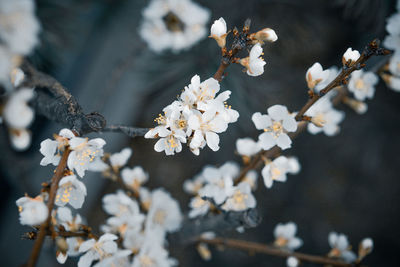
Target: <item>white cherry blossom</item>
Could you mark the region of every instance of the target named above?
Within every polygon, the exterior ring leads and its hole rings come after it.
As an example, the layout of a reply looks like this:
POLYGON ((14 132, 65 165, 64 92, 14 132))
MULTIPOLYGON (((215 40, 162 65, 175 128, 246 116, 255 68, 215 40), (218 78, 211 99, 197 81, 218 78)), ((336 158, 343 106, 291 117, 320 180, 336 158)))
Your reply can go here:
POLYGON ((285 182, 287 178, 287 174, 297 174, 300 170, 300 165, 297 159, 292 157, 288 158, 284 156, 280 156, 272 161, 266 164, 262 170, 262 174, 265 186, 268 188, 272 187, 274 181, 285 182))
POLYGON ((309 89, 314 89, 318 84, 323 83, 329 78, 329 70, 323 70, 323 69, 320 63, 316 62, 307 70, 306 75, 306 79, 309 89))
POLYGON ((226 210, 227 211, 243 211, 256 206, 256 201, 254 197, 251 192, 251 188, 249 184, 245 182, 240 182, 234 189, 232 195, 227 198, 226 202, 222 205, 222 209, 226 210))
POLYGON ((137 166, 133 168, 126 168, 122 169, 121 174, 122 179, 126 186, 136 191, 139 190, 140 186, 146 182, 147 182, 149 178, 149 174, 143 170, 143 168, 139 166, 137 166))
POLYGON ((255 33, 254 38, 263 45, 264 41, 273 42, 277 41, 278 39, 278 37, 276 33, 273 29, 267 28, 265 28, 255 33))
POLYGON ((30 131, 26 129, 10 129, 9 131, 9 135, 12 147, 17 151, 23 151, 29 148, 29 147, 31 143, 32 136, 30 131))
POLYGON ((263 50, 260 43, 258 43, 254 45, 250 51, 249 57, 244 58, 240 60, 240 64, 247 68, 247 74, 250 76, 258 76, 264 73, 264 66, 266 63, 261 56, 262 56, 263 52, 263 50))
POLYGON ((169 49, 176 53, 189 48, 202 39, 207 35, 206 23, 208 22, 210 16, 210 12, 196 3, 189 0, 183 0, 179 1, 173 0, 152 0, 149 4, 143 11, 143 19, 139 31, 140 35, 148 45, 150 49, 158 53, 169 49))
POLYGON ((230 95, 230 91, 225 91, 217 95, 220 90, 219 82, 212 77, 200 83, 200 77, 196 75, 192 77, 191 82, 184 90, 178 99, 163 109, 164 115, 160 115, 155 121, 160 125, 151 129, 146 133, 145 138, 160 138, 153 148, 158 152, 165 151, 166 155, 174 155, 182 150, 182 143, 189 142, 189 146, 191 150, 195 155, 199 155, 201 149, 207 145, 214 151, 219 150, 219 138, 218 134, 226 131, 228 124, 237 121, 239 116, 238 112, 232 109, 226 103, 230 95))
POLYGON ((292 256, 291 256, 289 257, 288 257, 286 262, 288 267, 297 267, 299 265, 299 261, 296 257, 292 256))
POLYGON ((189 204, 190 209, 189 214, 188 213, 189 218, 193 218, 207 214, 211 206, 211 204, 209 201, 205 200, 204 200, 199 196, 197 196, 192 198, 189 204))
POLYGON ((118 249, 117 243, 114 241, 119 238, 115 235, 106 233, 100 237, 97 241, 94 239, 90 239, 84 242, 80 245, 79 252, 86 253, 79 258, 78 267, 90 267, 94 261, 99 260, 105 259, 103 258, 109 257, 116 253, 118 249))
POLYGON ((351 251, 351 247, 348 241, 347 236, 343 234, 339 234, 335 232, 331 232, 328 237, 329 245, 331 246, 331 250, 328 255, 330 257, 343 259, 345 261, 349 263, 353 262, 356 258, 356 255, 351 251))
POLYGON ((67 163, 69 169, 75 170, 80 177, 84 177, 85 171, 89 169, 89 165, 98 157, 103 156, 103 147, 106 143, 102 138, 97 138, 90 140, 87 138, 77 137, 73 137, 69 142, 69 147, 72 151, 69 156, 67 163))
POLYGON ((5 121, 8 126, 15 129, 24 129, 30 126, 34 118, 34 110, 27 103, 34 97, 34 93, 33 89, 26 88, 22 88, 13 92, 9 98, 4 108, 3 115, 5 121))
POLYGON ((152 229, 155 228, 160 228, 168 232, 175 232, 180 228, 182 219, 182 215, 179 206, 178 202, 170 196, 170 194, 161 189, 157 189, 152 192, 151 197, 151 204, 147 215, 146 222, 146 228, 152 229))
POLYGON ((280 248, 284 248, 289 250, 292 251, 297 249, 302 246, 303 242, 300 238, 296 237, 297 227, 296 223, 291 222, 289 222, 285 224, 280 223, 275 227, 274 232, 275 242, 274 240, 274 245, 280 248))
POLYGON ((357 70, 352 73, 348 84, 348 88, 351 93, 352 91, 354 95, 357 100, 363 101, 367 98, 372 99, 374 95, 375 91, 375 86, 378 82, 378 78, 377 75, 372 72, 365 72, 362 70, 357 70))
POLYGON ((389 71, 394 75, 398 77, 400 77, 400 50, 396 52, 395 52, 391 58, 390 57, 389 66, 389 71))
POLYGON ((146 242, 146 244, 141 248, 139 254, 133 259, 132 267, 169 267, 176 266, 177 264, 176 260, 172 259, 173 258, 168 258, 168 253, 160 244, 154 243, 146 242))
POLYGON ((55 204, 62 207, 69 203, 73 208, 77 209, 81 208, 84 202, 87 193, 86 186, 80 181, 79 181, 75 175, 69 175, 61 179, 59 183, 59 187, 56 195, 55 204))
POLYGON ((236 149, 239 155, 246 157, 251 157, 256 154, 261 150, 261 147, 257 141, 256 143, 253 139, 249 138, 240 138, 242 139, 237 139, 236 144, 236 149))
POLYGON ((40 152, 45 157, 41 160, 40 165, 45 166, 49 164, 56 166, 58 165, 61 158, 61 154, 64 150, 65 146, 67 146, 70 139, 74 138, 75 136, 71 130, 67 129, 62 129, 59 133, 59 134, 55 136, 55 140, 47 139, 41 142, 40 147, 40 152))
POLYGON ((350 46, 346 51, 343 56, 343 63, 350 62, 350 64, 355 62, 359 59, 360 55, 359 51, 355 50, 352 50, 352 49, 350 46))
POLYGON ((325 96, 319 100, 308 109, 305 115, 312 117, 311 122, 307 126, 308 131, 313 134, 318 134, 316 133, 324 132, 328 136, 332 136, 338 133, 340 129, 339 124, 344 118, 344 112, 339 111, 334 108, 329 97, 325 96))
POLYGON ((225 46, 226 43, 227 27, 225 20, 222 17, 217 20, 215 20, 211 27, 210 34, 210 36, 208 37, 215 39, 217 43, 221 48, 225 46))
POLYGON ((17 207, 18 205, 20 223, 23 225, 28 225, 32 226, 39 225, 47 219, 48 215, 48 209, 44 202, 42 197, 38 196, 35 198, 26 197, 19 198, 16 202, 17 207))
POLYGON ((259 145, 265 150, 269 149, 276 145, 280 147, 282 150, 290 148, 292 142, 290 138, 287 134, 289 132, 295 132, 297 129, 297 123, 293 115, 289 114, 289 113, 286 107, 281 105, 274 105, 268 109, 268 115, 264 115, 259 112, 253 114, 252 119, 255 125, 258 130, 262 130, 265 132, 259 135, 259 145))
POLYGON ((118 169, 124 166, 128 161, 132 153, 132 149, 130 148, 124 148, 121 152, 112 154, 109 159, 110 161, 111 166, 118 169))

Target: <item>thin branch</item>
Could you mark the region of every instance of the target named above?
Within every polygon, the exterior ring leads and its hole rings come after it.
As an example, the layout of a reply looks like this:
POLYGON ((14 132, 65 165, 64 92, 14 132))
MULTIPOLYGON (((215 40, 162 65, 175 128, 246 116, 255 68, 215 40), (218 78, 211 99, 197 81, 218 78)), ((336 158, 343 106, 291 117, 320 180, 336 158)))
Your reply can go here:
POLYGON ((149 128, 143 128, 133 127, 122 125, 111 125, 103 128, 101 131, 106 132, 120 132, 126 134, 126 135, 131 137, 144 136, 149 130, 149 128))
POLYGON ((365 65, 366 61, 373 56, 386 55, 390 53, 390 51, 379 47, 380 42, 377 38, 368 44, 357 61, 349 66, 344 66, 342 70, 338 76, 323 89, 321 90, 319 94, 313 94, 312 98, 308 100, 308 101, 300 110, 295 117, 297 121, 302 121, 303 116, 312 105, 334 88, 342 85, 347 83, 347 78, 348 80, 350 74, 356 70, 362 69, 365 65))
POLYGON ((52 178, 48 202, 47 203, 48 213, 48 217, 45 222, 41 224, 37 238, 35 242, 29 259, 26 267, 34 267, 38 259, 45 237, 50 225, 51 221, 51 217, 52 211, 54 207, 54 204, 59 183, 62 177, 63 177, 64 171, 67 165, 67 160, 69 155, 71 151, 69 148, 66 148, 52 178))
MULTIPOLYGON (((367 45, 360 57, 356 62, 349 67, 344 67, 340 74, 330 83, 325 88, 321 90, 320 94, 314 94, 301 109, 297 114, 295 118, 299 121, 297 132, 287 134, 292 140, 306 129, 307 122, 303 120, 304 115, 309 108, 318 101, 321 97, 325 95, 333 89, 340 87, 336 96, 332 100, 333 105, 339 104, 347 94, 347 90, 342 85, 346 83, 349 75, 355 70, 363 68, 367 60, 374 55, 385 55, 391 52, 379 47, 379 40, 375 39, 367 45)), ((277 156, 282 150, 276 146, 269 150, 263 150, 257 153, 250 162, 250 163, 243 167, 235 183, 236 184, 240 183, 246 176, 250 170, 259 168, 262 164, 264 158, 271 158, 277 156)))
POLYGON ((301 261, 309 262, 318 264, 335 266, 342 267, 351 267, 355 265, 338 260, 326 257, 294 252, 287 251, 263 244, 241 240, 232 239, 224 238, 217 238, 209 239, 199 238, 197 241, 199 242, 217 246, 222 246, 246 251, 254 253, 260 253, 285 258, 292 256, 295 257, 301 261))
POLYGON ((35 69, 26 59, 21 66, 26 76, 22 86, 35 88, 36 94, 31 103, 37 113, 42 115, 51 120, 65 125, 76 132, 81 136, 93 132, 107 131, 112 132, 121 132, 131 137, 142 136, 148 131, 144 128, 138 128, 120 125, 112 125, 107 127, 105 118, 100 114, 96 112, 85 114, 75 97, 59 82, 54 78, 49 75, 35 69))
POLYGON ((179 243, 184 244, 195 242, 200 235, 205 232, 210 231, 220 234, 230 230, 233 230, 239 227, 249 228, 253 228, 259 225, 261 221, 261 217, 256 209, 247 209, 249 210, 238 212, 224 212, 220 214, 197 218, 198 219, 192 219, 186 218, 182 225, 182 227, 180 231, 172 235, 171 239, 173 239, 179 243))

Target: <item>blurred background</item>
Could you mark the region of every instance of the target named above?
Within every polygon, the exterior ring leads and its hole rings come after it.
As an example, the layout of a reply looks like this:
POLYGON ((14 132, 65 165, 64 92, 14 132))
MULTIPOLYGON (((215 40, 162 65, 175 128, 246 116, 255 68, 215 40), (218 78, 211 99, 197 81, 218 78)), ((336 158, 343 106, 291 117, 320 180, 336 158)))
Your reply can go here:
MULTIPOLYGON (((297 156, 302 166, 300 174, 289 177, 287 183, 275 183, 272 189, 266 189, 261 182, 255 194, 263 220, 260 226, 245 233, 227 232, 225 236, 265 243, 273 241, 273 228, 278 222, 295 221, 298 225, 298 234, 305 242, 300 251, 323 255, 329 251, 327 239, 329 231, 345 232, 355 249, 362 238, 369 236, 375 240, 374 252, 364 260, 368 266, 397 266, 400 246, 399 214, 400 186, 398 167, 400 160, 399 126, 400 122, 400 94, 387 88, 380 81, 373 100, 368 102, 369 110, 365 115, 358 115, 344 105, 339 108, 347 112, 340 134, 331 138, 321 134, 316 136, 306 133, 300 136, 286 154, 297 156)), ((185 147, 182 152, 170 158, 153 150, 154 140, 130 139, 121 134, 101 134, 107 142, 105 151, 116 152, 129 145, 133 150, 130 166, 140 165, 150 173, 149 188, 165 187, 180 202, 182 211, 187 211, 189 197, 182 190, 183 181, 194 176, 207 164, 221 164, 229 160, 241 161, 235 154, 235 139, 242 137, 257 137, 259 133, 250 121, 251 114, 258 111, 265 112, 270 105, 283 104, 295 111, 307 101, 304 73, 317 60, 326 68, 341 64, 341 56, 348 47, 360 50, 375 37, 382 39, 385 35, 385 18, 394 12, 395 1, 377 0, 343 0, 329 1, 307 0, 282 0, 214 1, 198 0, 197 2, 211 11, 211 22, 223 16, 230 27, 241 27, 246 18, 251 18, 253 31, 266 27, 274 28, 278 35, 278 42, 266 45, 264 58, 267 62, 264 75, 255 78, 242 73, 241 66, 230 66, 228 76, 221 84, 222 88, 233 91, 229 103, 241 113, 238 122, 229 126, 229 131, 221 135, 221 149, 215 153, 206 147, 197 158, 185 147)), ((203 80, 213 75, 220 63, 219 49, 213 40, 205 39, 187 51, 176 54, 168 52, 156 54, 149 50, 137 32, 142 19, 141 11, 149 2, 142 0, 37 0, 37 14, 42 25, 41 44, 30 59, 38 68, 54 76, 72 92, 86 112, 99 111, 111 123, 120 123, 142 127, 153 127, 153 120, 164 107, 175 99, 194 74, 199 74, 203 80)), ((36 195, 40 190, 40 184, 51 177, 52 167, 39 167, 41 156, 39 152, 40 142, 58 131, 62 126, 38 116, 32 126, 33 144, 27 152, 15 153, 10 146, 4 126, 0 125, 0 252, 3 266, 17 266, 25 262, 34 242, 20 239, 30 229, 19 224, 15 200, 25 193, 36 195)), ((219 251, 212 248, 213 257, 210 262, 203 262, 193 246, 180 247, 171 243, 170 254, 179 260, 181 266, 285 266, 285 260, 265 255, 251 256, 244 252, 231 250, 219 251)), ((96 231, 106 216, 101 209, 101 195, 117 190, 116 185, 98 175, 92 174, 84 177, 89 192, 81 212, 96 231)), ((39 266, 58 266, 50 242, 42 251, 39 266)), ((76 266, 76 261, 69 258, 65 266, 76 266)), ((374 64, 372 59, 367 67, 374 64)))

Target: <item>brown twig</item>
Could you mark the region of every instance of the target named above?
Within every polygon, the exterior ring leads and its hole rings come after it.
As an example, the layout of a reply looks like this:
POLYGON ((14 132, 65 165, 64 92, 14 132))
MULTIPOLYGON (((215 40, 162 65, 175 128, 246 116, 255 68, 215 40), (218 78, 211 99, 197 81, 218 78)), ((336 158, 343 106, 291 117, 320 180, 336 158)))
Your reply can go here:
POLYGON ((301 261, 309 262, 319 264, 335 266, 342 267, 351 267, 355 265, 338 260, 326 257, 294 252, 287 251, 267 245, 258 243, 241 240, 222 238, 218 238, 208 239, 201 238, 197 240, 199 242, 217 246, 222 246, 236 249, 243 250, 254 253, 260 253, 285 258, 292 256, 295 257, 301 261))
POLYGON ((48 202, 47 201, 48 213, 49 211, 48 217, 45 222, 41 224, 36 241, 35 241, 30 257, 26 266, 29 267, 34 267, 37 261, 46 235, 51 222, 51 216, 54 205, 56 195, 58 188, 59 183, 62 177, 63 177, 64 171, 67 165, 67 160, 71 150, 67 147, 65 150, 52 178, 48 202))
POLYGON ((368 44, 365 48, 358 60, 350 65, 349 66, 345 65, 339 75, 323 89, 321 90, 319 94, 314 94, 300 110, 295 117, 297 121, 303 121, 303 116, 312 105, 334 88, 342 85, 347 83, 347 78, 348 80, 350 74, 356 70, 362 69, 365 65, 365 62, 370 58, 375 55, 386 55, 390 53, 390 51, 379 47, 380 41, 376 39, 368 44))

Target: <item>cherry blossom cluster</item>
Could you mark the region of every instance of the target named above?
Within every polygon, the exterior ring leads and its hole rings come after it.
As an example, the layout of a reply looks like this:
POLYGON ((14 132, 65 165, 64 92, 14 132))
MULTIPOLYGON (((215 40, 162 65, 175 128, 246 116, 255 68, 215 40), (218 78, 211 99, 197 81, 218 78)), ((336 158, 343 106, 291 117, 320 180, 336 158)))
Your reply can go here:
POLYGON ((257 173, 254 171, 248 173, 245 179, 236 185, 235 182, 239 175, 239 165, 233 162, 227 162, 218 168, 213 166, 205 166, 200 174, 196 175, 195 177, 184 182, 184 188, 185 192, 194 196, 189 203, 190 211, 188 215, 190 219, 193 218, 206 215, 208 212, 217 210, 230 211, 243 211, 256 206, 256 201, 252 193, 257 187, 257 173))
POLYGON ((35 9, 33 0, 25 0, 5 1, 0 1, 0 79, 0 86, 6 89, 4 105, 0 110, 0 124, 3 120, 7 126, 10 139, 13 148, 19 151, 27 149, 31 142, 31 134, 28 129, 34 118, 34 110, 29 107, 28 103, 34 96, 34 92, 32 88, 19 88, 24 79, 24 73, 18 68, 22 61, 22 57, 31 53, 34 48, 38 43, 38 35, 40 28, 39 23, 34 13, 35 9))
MULTIPOLYGON (((342 260, 347 263, 358 263, 367 255, 372 252, 373 246, 373 240, 370 238, 365 238, 360 242, 358 250, 358 256, 352 251, 347 236, 343 234, 339 234, 335 232, 330 232, 328 238, 328 242, 331 249, 328 254, 328 257, 333 259, 342 260)), ((275 238, 273 245, 278 248, 283 250, 292 252, 296 250, 302 246, 303 242, 300 238, 296 237, 297 225, 293 222, 289 222, 285 224, 281 223, 277 224, 275 228, 273 233, 275 238)), ((300 265, 300 260, 293 256, 287 258, 287 267, 296 267, 300 265)))
POLYGON ((387 73, 382 73, 381 76, 388 86, 397 92, 400 92, 400 0, 397 3, 397 12, 391 16, 387 20, 386 29, 388 34, 384 40, 384 45, 388 48, 394 50, 394 54, 392 55, 386 68, 387 73))
MULTIPOLYGON (((55 205, 61 207, 69 205, 75 209, 81 208, 87 194, 87 190, 84 183, 77 178, 76 174, 82 178, 87 170, 98 160, 95 160, 103 155, 103 147, 106 143, 102 138, 97 138, 90 140, 88 138, 76 137, 72 131, 68 129, 62 129, 54 139, 46 139, 41 144, 40 151, 44 157, 39 164, 45 166, 51 164, 55 166, 59 164, 62 154, 65 153, 67 148, 71 150, 67 160, 67 165, 69 170, 64 173, 64 177, 60 180, 55 200, 55 205)), ((39 196, 32 198, 26 196, 18 199, 16 203, 20 213, 20 220, 21 224, 35 226, 45 221, 48 216, 48 209, 45 203, 48 196, 47 192, 42 192, 39 196)))
POLYGON ((191 84, 185 87, 179 98, 163 109, 164 116, 160 114, 155 121, 160 125, 151 129, 145 136, 145 138, 159 138, 154 147, 155 151, 160 152, 165 151, 165 155, 172 155, 182 151, 182 143, 187 143, 190 149, 195 155, 199 155, 201 149, 207 146, 214 151, 219 150, 219 138, 218 134, 226 131, 229 123, 236 122, 240 114, 225 103, 232 93, 228 90, 220 93, 220 86, 217 80, 210 78, 201 83, 199 75, 195 75, 191 80, 191 84))
POLYGON ((151 50, 160 53, 161 51, 169 49, 176 53, 182 50, 189 48, 205 37, 207 32, 206 25, 210 17, 210 12, 196 3, 190 0, 152 0, 146 8, 142 12, 144 18, 139 30, 140 35, 146 42, 151 50))
MULTIPOLYGON (((263 53, 264 55, 262 46, 266 42, 275 42, 278 38, 274 30, 269 28, 265 28, 255 33, 249 34, 246 33, 246 40, 251 47, 248 57, 233 60, 234 63, 238 63, 245 67, 246 71, 249 76, 258 76, 264 73, 264 66, 266 63, 262 57, 263 53)), ((211 27, 210 36, 208 37, 215 39, 219 47, 221 47, 224 54, 226 51, 226 38, 228 34, 226 21, 222 17, 214 22, 211 27)))

